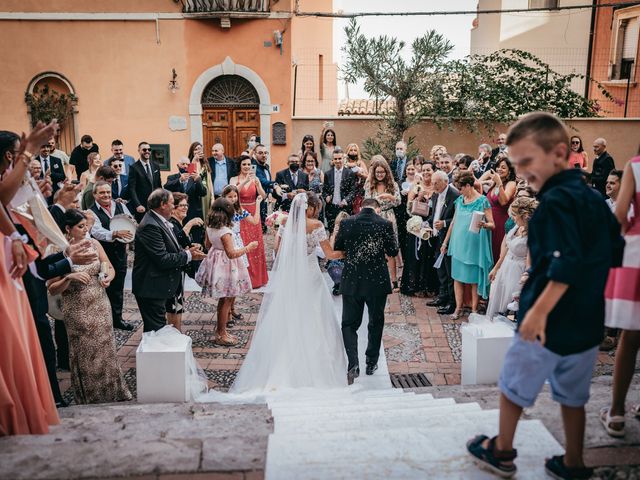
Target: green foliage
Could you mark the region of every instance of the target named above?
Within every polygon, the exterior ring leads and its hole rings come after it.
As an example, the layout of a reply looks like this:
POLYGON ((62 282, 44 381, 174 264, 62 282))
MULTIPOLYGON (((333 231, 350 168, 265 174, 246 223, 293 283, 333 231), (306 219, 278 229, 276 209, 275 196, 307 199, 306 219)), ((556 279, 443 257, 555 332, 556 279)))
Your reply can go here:
MULTIPOLYGON (((364 89, 369 95, 378 99, 393 99, 393 108, 383 114, 384 124, 380 129, 376 138, 367 140, 364 146, 364 155, 366 159, 379 152, 389 159, 393 157, 396 141, 403 139, 406 131, 422 119, 419 106, 433 86, 433 82, 438 78, 437 74, 444 65, 444 61, 453 48, 447 39, 433 30, 428 31, 421 37, 414 40, 411 46, 412 56, 408 62, 401 55, 406 43, 385 35, 374 38, 366 38, 353 18, 345 29, 347 40, 343 49, 347 59, 341 70, 343 78, 350 83, 354 83, 360 79, 364 80, 364 89)), ((408 144, 412 143, 412 139, 405 139, 408 144)))
MULTIPOLYGON (((445 68, 446 73, 439 89, 434 93, 438 101, 422 109, 423 115, 436 118, 449 117, 470 119, 470 129, 474 129, 481 123, 490 126, 496 123, 509 123, 526 113, 533 111, 545 111, 550 112, 562 118, 598 117, 602 109, 596 101, 587 99, 570 88, 572 81, 586 77, 578 73, 562 74, 553 70, 544 62, 534 55, 526 51, 503 49, 488 55, 471 55, 462 60, 448 62, 445 68)), ((599 83, 587 78, 595 85, 607 99, 614 99, 599 83)))
POLYGON ((56 118, 59 124, 63 124, 73 113, 73 104, 77 98, 72 94, 62 94, 49 88, 48 84, 44 84, 41 88, 35 86, 32 94, 28 93, 25 94, 25 100, 30 110, 32 128, 39 121, 49 123, 52 119, 56 118))
MULTIPOLYGON (((364 143, 363 153, 366 159, 379 152, 392 159, 396 140, 403 139, 409 128, 425 118, 431 119, 441 128, 445 126, 451 128, 453 119, 466 119, 470 132, 492 130, 494 124, 509 123, 530 111, 548 111, 562 118, 597 117, 602 111, 597 101, 586 99, 571 89, 571 82, 576 79, 585 79, 584 75, 575 73, 559 74, 533 54, 520 50, 500 50, 488 55, 472 55, 460 60, 451 61, 447 58, 453 47, 443 36, 431 30, 413 42, 411 59, 407 62, 401 55, 406 43, 387 36, 368 38, 361 33, 356 21, 352 19, 345 31, 347 38, 345 46, 346 61, 341 70, 343 79, 352 84, 363 79, 365 92, 376 99, 389 100, 391 107, 382 113, 383 121, 375 138, 369 138, 364 143)), ((615 100, 600 84, 591 79, 585 80, 594 84, 607 99, 615 100)), ((404 140, 412 143, 412 138, 404 140)))

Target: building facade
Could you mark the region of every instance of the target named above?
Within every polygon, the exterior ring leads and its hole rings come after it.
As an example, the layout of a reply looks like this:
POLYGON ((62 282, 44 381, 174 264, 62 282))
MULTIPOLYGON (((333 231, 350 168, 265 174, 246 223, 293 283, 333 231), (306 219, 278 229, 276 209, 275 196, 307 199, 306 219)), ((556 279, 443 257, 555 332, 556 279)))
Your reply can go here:
MULTIPOLYGON (((332 65, 332 23, 314 24, 315 19, 294 17, 293 10, 297 7, 317 11, 331 10, 333 1, 319 0, 229 0, 176 1, 172 0, 106 0, 102 2, 5 0, 0 8, 0 38, 6 54, 1 61, 6 77, 0 96, 3 108, 0 114, 0 128, 20 132, 29 129, 30 113, 25 100, 25 93, 41 92, 44 85, 57 92, 74 95, 74 113, 64 124, 60 142, 67 152, 77 144, 81 135, 90 134, 104 155, 108 155, 111 141, 116 138, 124 141, 126 153, 136 156, 137 144, 143 140, 156 145, 160 161, 174 165, 180 156, 186 155, 190 144, 195 141, 203 142, 207 155, 214 143, 224 143, 227 155, 234 157, 244 150, 249 135, 257 134, 270 151, 273 169, 285 165, 288 152, 298 149, 299 139, 291 138, 294 59, 310 53, 332 65)), ((312 90, 305 96, 318 97, 317 87, 335 88, 335 79, 323 79, 299 87, 312 90)), ((315 114, 321 114, 322 105, 320 101, 315 114)))
MULTIPOLYGON (((640 5, 630 0, 615 3, 629 3, 629 6, 621 5, 614 7, 598 8, 595 13, 594 32, 592 50, 591 74, 594 79, 602 84, 613 97, 613 101, 603 96, 593 84, 590 89, 590 98, 596 99, 602 104, 605 115, 611 117, 640 117, 640 89, 638 85, 638 50, 640 23, 640 5)), ((611 3, 598 0, 598 4, 611 3)))
MULTIPOLYGON (((551 8, 551 10, 508 13, 487 14, 479 15, 475 21, 471 33, 470 48, 471 54, 488 54, 501 49, 517 49, 527 51, 537 56, 554 70, 563 74, 574 73, 587 74, 591 9, 563 10, 552 10, 556 7, 584 5, 584 0, 478 0, 478 10, 494 10, 551 8)), ((581 94, 585 93, 585 80, 575 79, 572 83, 572 89, 581 94)))

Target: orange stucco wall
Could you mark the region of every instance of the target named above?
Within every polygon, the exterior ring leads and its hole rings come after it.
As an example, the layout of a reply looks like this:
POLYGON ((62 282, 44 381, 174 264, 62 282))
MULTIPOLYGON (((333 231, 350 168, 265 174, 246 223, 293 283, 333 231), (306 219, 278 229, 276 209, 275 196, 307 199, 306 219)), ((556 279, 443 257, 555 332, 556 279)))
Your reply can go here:
MULTIPOLYGON (((596 99, 602 104, 607 116, 612 117, 622 117, 624 113, 624 103, 627 86, 626 81, 614 83, 607 82, 613 31, 612 26, 614 13, 613 8, 597 8, 596 13, 593 46, 592 66, 591 75, 597 81, 602 82, 609 93, 615 97, 617 101, 611 101, 603 97, 595 86, 590 87, 590 98, 596 99)), ((632 83, 630 87, 627 110, 627 117, 640 117, 640 86, 632 83)), ((640 69, 637 62, 635 66, 635 82, 640 81, 640 69)), ((634 3, 634 0, 622 0, 617 3, 634 3)), ((610 3, 599 0, 598 4, 610 3)))
MULTIPOLYGON (((5 79, 0 94, 0 128, 18 131, 27 129, 29 120, 23 96, 31 79, 41 72, 52 71, 64 75, 72 84, 78 99, 76 121, 78 135, 91 134, 106 154, 112 139, 119 138, 124 142, 126 153, 136 156, 136 146, 141 139, 153 143, 170 143, 173 166, 181 155, 186 155, 192 136, 189 114, 189 98, 194 81, 207 69, 223 62, 228 55, 238 65, 244 65, 258 74, 267 86, 272 104, 280 105, 280 113, 271 114, 271 123, 282 120, 287 126, 287 146, 271 146, 273 169, 282 168, 290 151, 298 148, 298 139, 292 138, 291 121, 291 19, 231 19, 231 29, 221 29, 219 19, 198 20, 181 18, 158 20, 159 43, 156 37, 156 21, 100 21, 90 20, 56 21, 0 20, 0 43, 11 56, 6 55, 0 60, 5 79), (282 52, 274 46, 265 47, 264 42, 273 40, 273 30, 285 30, 282 52), (168 124, 170 116, 186 117, 187 130, 171 131, 168 124), (172 68, 176 69, 180 89, 173 95, 168 88, 172 68)), ((86 12, 88 6, 95 6, 93 12, 180 12, 180 5, 168 0, 155 0, 90 2, 75 0, 59 0, 55 2, 24 0, 4 0, 0 10, 26 12, 86 12)), ((290 9, 291 2, 281 0, 273 10, 290 9)))

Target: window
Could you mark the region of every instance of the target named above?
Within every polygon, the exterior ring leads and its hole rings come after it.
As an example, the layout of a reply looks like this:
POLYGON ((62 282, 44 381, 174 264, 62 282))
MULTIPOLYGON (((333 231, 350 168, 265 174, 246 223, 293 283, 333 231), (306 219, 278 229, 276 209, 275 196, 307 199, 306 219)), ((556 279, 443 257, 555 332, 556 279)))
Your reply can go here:
POLYGON ((547 9, 554 9, 558 8, 558 0, 529 0, 529 9, 538 9, 542 8, 547 9))
POLYGON ((638 42, 640 30, 640 7, 635 7, 618 9, 614 15, 609 73, 609 80, 634 80, 634 74, 637 61, 638 42))

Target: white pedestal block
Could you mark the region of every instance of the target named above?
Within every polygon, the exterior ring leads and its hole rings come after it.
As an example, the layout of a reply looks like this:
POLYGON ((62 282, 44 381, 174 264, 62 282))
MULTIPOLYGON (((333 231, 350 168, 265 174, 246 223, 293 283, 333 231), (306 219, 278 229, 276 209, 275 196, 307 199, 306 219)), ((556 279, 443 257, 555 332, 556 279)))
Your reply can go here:
POLYGON ((189 345, 189 337, 185 336, 184 340, 172 345, 150 345, 145 341, 144 337, 136 352, 137 398, 138 402, 143 403, 172 402, 185 402, 190 400, 190 394, 187 383, 187 353, 189 345))
POLYGON ((511 343, 515 331, 507 325, 489 322, 478 324, 468 324, 461 329, 462 343, 462 356, 461 381, 462 385, 493 383, 498 381, 505 354, 511 343))

